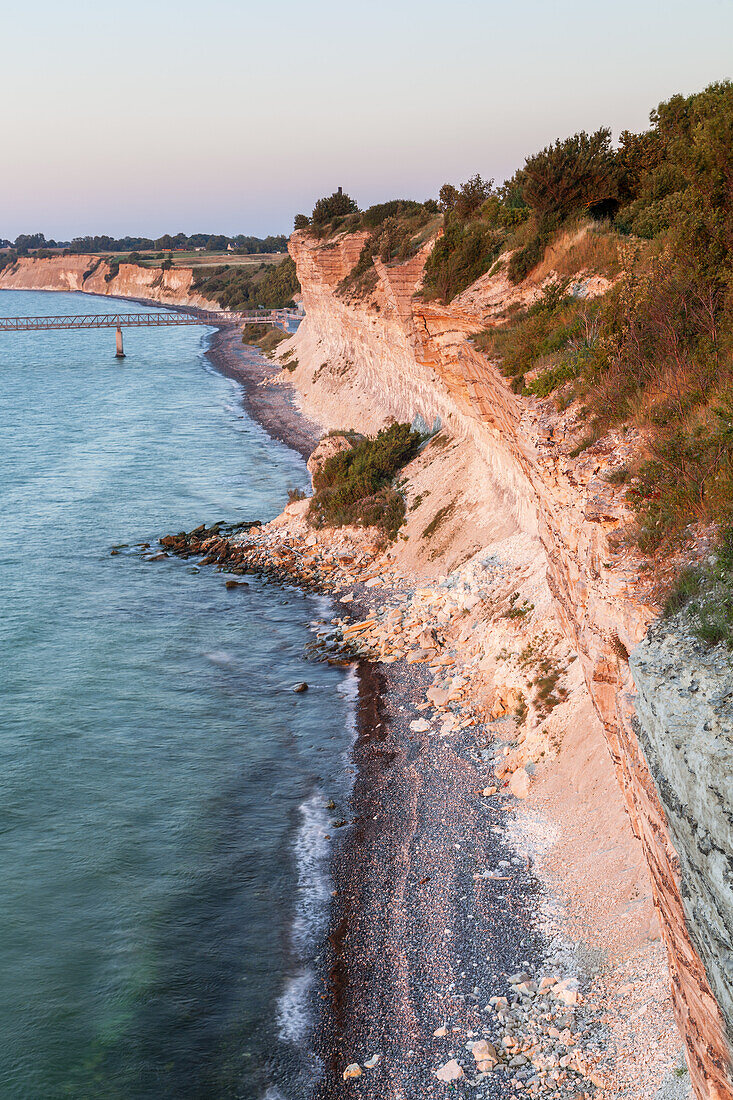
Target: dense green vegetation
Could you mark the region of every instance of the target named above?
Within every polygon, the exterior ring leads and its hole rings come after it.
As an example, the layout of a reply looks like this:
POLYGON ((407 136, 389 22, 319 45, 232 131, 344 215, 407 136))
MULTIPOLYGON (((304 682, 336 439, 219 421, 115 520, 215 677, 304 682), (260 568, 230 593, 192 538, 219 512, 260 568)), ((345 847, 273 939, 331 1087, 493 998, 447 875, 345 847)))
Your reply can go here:
POLYGON ((347 195, 317 203, 317 216, 298 220, 321 239, 345 231, 370 230, 361 257, 341 289, 365 290, 374 282, 372 256, 379 255, 387 262, 405 259, 443 223, 443 229, 425 266, 423 295, 448 302, 484 273, 500 269, 515 284, 533 273, 539 284, 551 270, 560 277, 531 307, 511 309, 497 327, 476 337, 477 345, 498 359, 517 392, 553 400, 561 409, 578 400, 586 433, 576 449, 580 452, 613 426, 634 425, 644 442, 622 480, 639 517, 639 544, 649 552, 682 536, 692 522, 730 524, 733 510, 733 84, 721 81, 692 96, 674 96, 651 113, 649 129, 639 134, 623 132, 615 146, 607 129, 562 138, 529 157, 513 177, 499 187, 477 175, 459 187, 445 184, 438 204, 395 200, 359 213, 347 195), (584 297, 583 281, 590 272, 614 279, 611 289, 595 300, 584 297))
POLYGON ((475 339, 476 345, 498 358, 515 391, 545 397, 564 383, 582 376, 593 377, 594 368, 603 366, 603 346, 599 341, 601 298, 589 301, 567 294, 568 280, 550 283, 537 301, 527 309, 516 311, 510 321, 496 329, 480 333, 475 339), (535 372, 532 380, 527 382, 524 376, 531 371, 535 372))
POLYGON ((307 229, 318 238, 327 238, 339 233, 367 230, 371 233, 365 242, 356 266, 344 280, 341 289, 365 292, 377 282, 372 260, 375 255, 385 262, 404 261, 415 253, 437 230, 439 209, 435 201, 394 200, 375 205, 362 212, 352 198, 340 191, 317 202, 311 216, 296 215, 295 229, 307 229))
POLYGON ((684 570, 680 575, 666 602, 664 610, 667 617, 686 609, 695 635, 702 641, 712 645, 724 642, 729 649, 733 649, 733 529, 728 528, 723 535, 719 549, 712 562, 684 570))
MULTIPOLYGON (((179 233, 174 235, 167 234, 155 239, 129 236, 119 239, 105 235, 75 237, 68 246, 70 253, 84 253, 146 251, 154 250, 169 251, 201 249, 211 252, 226 251, 229 245, 239 254, 259 254, 287 251, 287 237, 283 235, 262 238, 242 235, 232 236, 198 233, 190 235, 179 233)), ((30 247, 42 247, 42 245, 33 245, 30 247)))
POLYGON ((426 293, 448 301, 490 266, 500 250, 511 251, 507 274, 515 284, 525 278, 542 259, 546 247, 562 228, 584 216, 607 220, 613 231, 651 241, 669 234, 669 245, 684 242, 699 256, 710 245, 708 266, 724 264, 728 250, 730 190, 731 85, 725 81, 691 97, 675 96, 651 114, 652 128, 641 134, 622 132, 617 149, 612 146, 610 130, 603 128, 590 135, 582 132, 556 142, 526 159, 524 166, 499 189, 477 176, 458 189, 447 183, 441 190, 441 204, 445 217, 445 235, 437 245, 426 270, 426 293))
POLYGON ((340 452, 328 459, 314 477, 314 492, 309 508, 309 517, 316 526, 339 526, 347 524, 373 525, 378 527, 390 538, 394 539, 405 518, 405 503, 401 494, 392 484, 396 474, 416 453, 422 437, 406 423, 396 423, 380 431, 373 439, 355 436, 353 449, 340 452))
POLYGON ((372 259, 377 256, 384 262, 403 262, 412 256, 434 235, 437 224, 437 203, 422 203, 410 200, 395 200, 370 207, 360 215, 358 228, 371 230, 354 268, 341 284, 342 291, 355 289, 362 293, 376 283, 376 270, 372 259))
POLYGON ((242 342, 248 344, 257 346, 270 357, 272 352, 285 340, 289 338, 289 334, 282 329, 269 324, 247 323, 242 329, 242 342))
POLYGON ((294 230, 303 229, 309 227, 315 232, 322 232, 335 221, 346 217, 352 214, 358 214, 358 207, 355 201, 340 188, 331 195, 323 197, 317 201, 310 216, 299 214, 294 217, 294 230))
POLYGON ((515 389, 543 397, 552 394, 560 408, 579 397, 588 426, 587 445, 613 425, 633 423, 643 430, 644 448, 625 475, 628 497, 640 516, 640 546, 649 551, 678 536, 694 521, 728 524, 733 506, 733 85, 723 82, 690 97, 675 96, 652 113, 650 130, 640 135, 622 133, 618 150, 611 149, 606 130, 581 141, 558 142, 533 158, 514 178, 530 211, 524 227, 530 245, 551 218, 554 239, 587 212, 603 214, 568 251, 596 257, 598 270, 623 273, 609 292, 592 302, 575 295, 569 278, 553 287, 531 308, 515 312, 499 329, 478 336, 477 344, 499 358, 515 389))
POLYGON ((193 285, 193 289, 227 309, 284 308, 294 305, 293 297, 300 289, 293 260, 287 257, 278 264, 261 264, 255 267, 227 266, 197 269, 193 285))
POLYGON ((174 235, 166 234, 156 239, 127 236, 119 239, 108 235, 82 236, 75 238, 70 242, 46 240, 44 233, 19 234, 14 242, 0 239, 0 247, 12 246, 18 255, 38 254, 49 249, 55 250, 63 249, 73 254, 162 250, 164 251, 202 249, 208 251, 226 251, 229 244, 236 253, 249 255, 283 252, 288 248, 286 235, 268 236, 264 238, 243 235, 231 236, 200 233, 190 235, 179 233, 174 235))

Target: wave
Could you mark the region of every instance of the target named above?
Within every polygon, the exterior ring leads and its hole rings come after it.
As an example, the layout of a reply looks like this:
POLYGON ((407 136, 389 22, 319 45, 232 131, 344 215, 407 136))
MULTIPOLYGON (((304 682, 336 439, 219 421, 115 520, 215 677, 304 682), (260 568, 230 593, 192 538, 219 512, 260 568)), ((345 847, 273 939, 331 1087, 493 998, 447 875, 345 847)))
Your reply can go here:
POLYGON ((311 996, 315 981, 315 973, 307 967, 288 980, 286 987, 278 1002, 277 1021, 278 1033, 281 1039, 298 1047, 308 1035, 313 1023, 313 1015, 311 1005, 311 996))
POLYGON ((328 837, 330 829, 329 814, 325 799, 318 791, 308 798, 300 807, 302 820, 295 839, 294 846, 298 880, 296 909, 292 930, 293 944, 302 959, 315 944, 318 934, 326 924, 330 896, 331 882, 328 865, 330 849, 328 837))

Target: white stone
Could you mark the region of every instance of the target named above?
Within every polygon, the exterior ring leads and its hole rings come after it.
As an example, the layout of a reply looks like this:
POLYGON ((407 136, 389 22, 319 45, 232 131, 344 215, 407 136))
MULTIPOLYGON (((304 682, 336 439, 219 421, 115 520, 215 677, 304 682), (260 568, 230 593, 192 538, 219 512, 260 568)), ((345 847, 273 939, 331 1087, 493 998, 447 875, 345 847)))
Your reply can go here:
POLYGON ((520 799, 524 799, 528 796, 530 787, 530 779, 527 771, 523 768, 518 768, 512 775, 509 781, 509 787, 513 795, 520 799))
POLYGON ((424 717, 410 722, 410 729, 415 732, 428 732, 431 728, 430 723, 424 717))
POLYGON ((434 1073, 441 1082, 450 1083, 464 1078, 464 1072, 462 1068, 456 1060, 452 1059, 446 1063, 434 1073))

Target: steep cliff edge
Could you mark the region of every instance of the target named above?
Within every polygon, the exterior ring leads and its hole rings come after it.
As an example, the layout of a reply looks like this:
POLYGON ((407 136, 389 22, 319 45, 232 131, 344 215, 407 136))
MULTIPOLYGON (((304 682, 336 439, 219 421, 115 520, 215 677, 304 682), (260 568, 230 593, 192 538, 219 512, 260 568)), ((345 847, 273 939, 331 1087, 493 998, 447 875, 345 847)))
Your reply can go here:
POLYGON ((733 675, 726 647, 709 648, 693 638, 684 614, 672 621, 657 623, 630 657, 636 688, 637 732, 663 802, 670 834, 681 865, 682 901, 688 926, 729 1029, 733 1014, 733 893, 730 864, 733 847, 733 675))
MULTIPOLYGON (((495 492, 503 497, 524 532, 539 539, 545 559, 547 579, 567 638, 582 662, 586 684, 601 721, 633 830, 643 846, 668 954, 675 1013, 686 1045, 691 1077, 698 1098, 731 1098, 730 1048, 720 1007, 728 1014, 724 958, 716 962, 715 940, 704 928, 724 925, 725 894, 708 890, 702 899, 700 879, 716 880, 715 847, 696 855, 697 833, 677 825, 675 807, 686 800, 680 770, 664 777, 666 756, 651 743, 661 743, 660 722, 653 723, 641 702, 639 713, 645 734, 637 733, 636 690, 628 656, 643 639, 657 614, 639 555, 614 549, 611 537, 625 519, 625 506, 605 475, 621 463, 631 442, 619 436, 571 456, 579 425, 569 417, 554 416, 542 402, 513 395, 498 369, 474 348, 469 336, 491 324, 499 307, 513 293, 502 274, 485 276, 446 307, 415 298, 428 248, 402 265, 376 264, 378 285, 366 298, 350 294, 339 285, 357 261, 365 236, 359 233, 322 243, 298 232, 289 243, 302 287, 306 318, 287 352, 305 411, 332 427, 378 428, 389 415, 404 420, 420 415, 428 426, 440 420, 456 437, 470 439, 484 461, 495 492), (698 930, 698 906, 707 910, 698 930)), ((527 284, 521 289, 526 298, 540 293, 540 287, 527 284)), ((588 279, 585 294, 603 291, 588 279)), ((715 845, 727 850, 723 835, 715 845)))
POLYGON ((118 273, 113 276, 109 264, 98 257, 85 255, 72 255, 47 258, 21 257, 12 265, 0 272, 0 289, 63 291, 80 291, 99 295, 150 300, 173 306, 192 306, 202 308, 219 308, 217 304, 204 298, 192 290, 193 272, 192 268, 173 268, 165 271, 161 268, 148 268, 130 264, 120 264, 118 273))

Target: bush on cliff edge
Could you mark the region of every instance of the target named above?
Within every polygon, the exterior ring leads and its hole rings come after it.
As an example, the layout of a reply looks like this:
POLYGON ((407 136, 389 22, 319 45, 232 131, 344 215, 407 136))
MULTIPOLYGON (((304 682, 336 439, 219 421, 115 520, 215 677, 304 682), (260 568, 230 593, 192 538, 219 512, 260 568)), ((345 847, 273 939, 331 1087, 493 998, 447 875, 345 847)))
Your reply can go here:
POLYGON ((379 527, 389 538, 394 539, 405 517, 405 504, 402 496, 391 484, 397 472, 414 457, 423 437, 407 423, 396 423, 380 431, 374 438, 360 438, 352 449, 332 455, 314 475, 314 493, 309 508, 309 520, 317 527, 353 524, 379 527))

